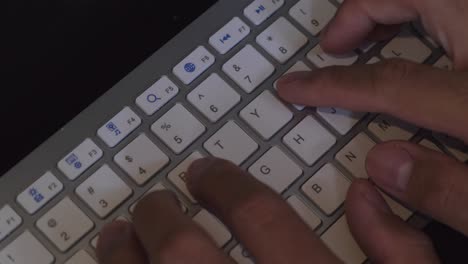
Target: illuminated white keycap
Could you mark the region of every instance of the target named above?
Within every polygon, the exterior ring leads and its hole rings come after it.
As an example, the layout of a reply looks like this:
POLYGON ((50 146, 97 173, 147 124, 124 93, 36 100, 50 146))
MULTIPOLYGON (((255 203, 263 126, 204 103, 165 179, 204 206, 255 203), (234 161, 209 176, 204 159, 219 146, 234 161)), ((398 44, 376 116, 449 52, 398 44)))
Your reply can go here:
POLYGON ((247 24, 242 21, 239 17, 235 17, 222 28, 211 37, 210 36, 209 43, 221 54, 225 54, 228 52, 246 37, 250 34, 250 29, 247 24))
POLYGON ((90 139, 86 139, 77 147, 58 163, 58 167, 70 180, 74 180, 95 163, 103 156, 103 151, 90 139))
POLYGON ((215 63, 215 58, 204 46, 200 46, 184 59, 176 66, 173 68, 173 72, 183 83, 187 85, 191 83, 203 73, 212 65, 215 63))
POLYGON ((30 214, 34 214, 38 210, 46 204, 59 193, 60 193, 63 188, 63 185, 52 173, 48 172, 42 176, 31 185, 22 192, 17 198, 17 202, 22 205, 25 210, 30 214))
POLYGON ((128 107, 126 107, 98 130, 97 134, 109 147, 113 148, 125 138, 132 132, 141 124, 141 119, 128 107))
POLYGON ((38 220, 36 224, 39 230, 41 230, 63 253, 71 247, 94 227, 94 224, 87 215, 83 213, 81 209, 67 197, 66 197, 38 220))
POLYGON ((2 250, 0 252, 0 263, 3 264, 52 264, 54 261, 54 257, 29 231, 25 231, 25 232, 16 238, 13 242, 8 245, 2 250))
POLYGON ((164 76, 155 83, 136 99, 136 104, 148 115, 152 115, 158 111, 162 107, 178 94, 179 88, 166 76, 164 76))

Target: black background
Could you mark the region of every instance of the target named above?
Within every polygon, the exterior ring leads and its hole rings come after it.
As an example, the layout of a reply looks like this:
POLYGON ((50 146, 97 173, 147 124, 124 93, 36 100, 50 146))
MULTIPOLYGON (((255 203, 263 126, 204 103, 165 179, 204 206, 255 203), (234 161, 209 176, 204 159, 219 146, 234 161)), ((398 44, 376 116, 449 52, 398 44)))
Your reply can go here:
MULTIPOLYGON (((160 0, 84 0, 40 1, 8 0, 0 4, 0 73, 0 111, 1 117, 0 134, 1 150, 0 175, 1 175, 122 78, 212 4, 216 0, 201 0, 195 1, 173 0, 166 1, 160 0)), ((440 255, 445 263, 467 263, 468 259, 464 253, 468 246, 468 242, 466 238, 442 225, 433 222, 424 230, 431 236, 440 255)))

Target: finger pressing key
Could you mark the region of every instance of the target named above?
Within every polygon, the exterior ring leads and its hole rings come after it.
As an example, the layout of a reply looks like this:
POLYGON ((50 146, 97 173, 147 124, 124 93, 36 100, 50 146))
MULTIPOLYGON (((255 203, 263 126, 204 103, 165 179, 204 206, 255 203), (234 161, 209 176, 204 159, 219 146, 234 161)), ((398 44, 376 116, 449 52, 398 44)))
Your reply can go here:
POLYGON ((233 264, 232 260, 221 251, 217 247, 214 242, 200 227, 181 211, 177 198, 171 193, 167 191, 163 191, 150 194, 140 201, 135 209, 134 216, 134 223, 136 231, 146 252, 151 263, 164 264, 184 263, 203 264, 233 264))
POLYGON ((269 188, 228 161, 211 158, 207 158, 193 162, 188 171, 188 188, 201 204, 219 217, 232 230, 258 263, 266 263, 270 264, 281 263, 310 263, 312 259, 317 263, 339 263, 338 260, 313 232, 287 204, 282 198, 269 188))
POLYGON ((122 221, 115 221, 105 226, 100 233, 97 249, 97 256, 100 264, 146 264, 147 262, 146 255, 138 240, 133 227, 132 224, 122 221))

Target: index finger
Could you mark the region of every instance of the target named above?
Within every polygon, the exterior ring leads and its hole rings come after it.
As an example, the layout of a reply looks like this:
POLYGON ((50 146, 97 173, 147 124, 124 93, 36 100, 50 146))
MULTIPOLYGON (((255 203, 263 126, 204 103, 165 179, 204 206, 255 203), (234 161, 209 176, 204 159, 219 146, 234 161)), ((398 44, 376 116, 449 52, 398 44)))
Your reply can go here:
POLYGON ((279 195, 233 164, 227 161, 212 158, 195 161, 189 169, 188 174, 188 188, 201 204, 217 215, 236 235, 236 236, 256 259, 257 263, 310 263, 312 259, 317 263, 339 263, 338 259, 330 251, 279 195))

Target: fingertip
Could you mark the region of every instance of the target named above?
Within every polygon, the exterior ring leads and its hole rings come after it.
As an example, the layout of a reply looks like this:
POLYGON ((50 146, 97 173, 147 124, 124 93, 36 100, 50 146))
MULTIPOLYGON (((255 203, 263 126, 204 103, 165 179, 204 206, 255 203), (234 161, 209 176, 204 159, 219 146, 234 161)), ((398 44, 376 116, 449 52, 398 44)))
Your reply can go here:
MULTIPOLYGON (((141 252, 138 251, 138 246, 136 240, 136 236, 134 232, 132 224, 128 222, 120 220, 116 220, 104 226, 100 232, 96 250, 97 256, 101 263, 116 263, 115 261, 117 254, 122 256, 121 260, 138 260, 141 256, 141 252)), ((118 262, 121 263, 140 263, 138 262, 118 262)))
POLYGON ((372 262, 380 263, 384 262, 401 263, 406 260, 408 264, 420 259, 424 263, 429 260, 433 261, 437 259, 433 251, 432 245, 424 234, 406 225, 406 223, 393 213, 381 194, 376 187, 366 180, 356 180, 349 189, 346 206, 347 221, 351 232, 363 251, 365 252, 372 262))
POLYGON ((306 87, 306 82, 312 77, 313 73, 309 71, 303 71, 297 72, 289 73, 280 78, 277 83, 277 91, 279 96, 285 100, 289 102, 293 102, 299 100, 297 99, 303 96, 303 92, 306 87))

